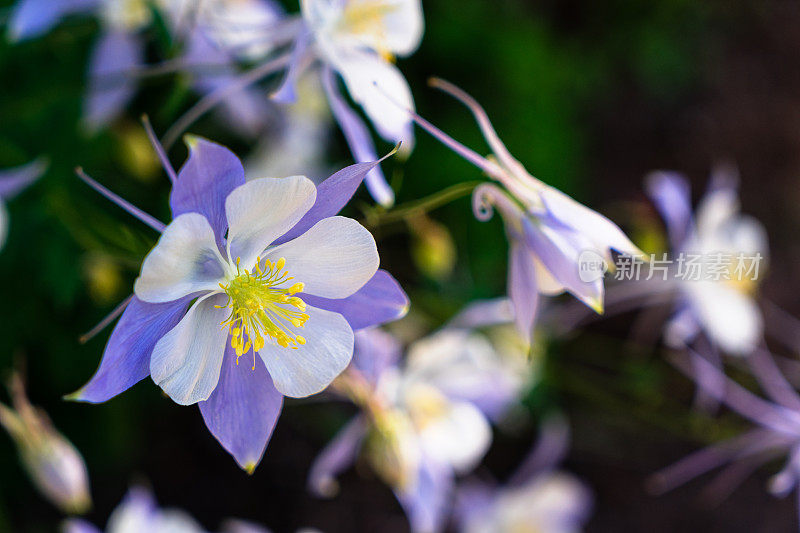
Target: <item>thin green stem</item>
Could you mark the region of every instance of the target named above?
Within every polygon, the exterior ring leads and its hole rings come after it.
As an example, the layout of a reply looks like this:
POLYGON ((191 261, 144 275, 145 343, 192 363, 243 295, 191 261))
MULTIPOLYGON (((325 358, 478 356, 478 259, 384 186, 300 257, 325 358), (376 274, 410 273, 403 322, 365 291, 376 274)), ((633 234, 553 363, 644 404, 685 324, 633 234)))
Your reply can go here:
POLYGON ((409 217, 431 211, 467 195, 471 194, 475 188, 485 182, 479 181, 470 181, 456 184, 423 198, 402 204, 387 212, 382 212, 378 209, 371 209, 365 213, 364 225, 371 228, 402 221, 409 217))

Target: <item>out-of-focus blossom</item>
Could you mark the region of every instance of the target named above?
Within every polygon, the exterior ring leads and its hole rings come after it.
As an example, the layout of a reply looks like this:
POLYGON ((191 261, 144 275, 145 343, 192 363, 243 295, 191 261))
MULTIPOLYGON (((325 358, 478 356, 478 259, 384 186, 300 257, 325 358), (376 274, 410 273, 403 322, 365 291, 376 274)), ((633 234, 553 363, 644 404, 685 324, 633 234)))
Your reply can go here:
POLYGON ((592 496, 590 490, 573 475, 556 470, 567 450, 569 435, 569 428, 563 419, 551 418, 543 422, 540 440, 504 486, 493 483, 468 480, 459 487, 455 512, 455 520, 459 530, 468 533, 488 533, 496 531, 534 531, 538 533, 578 533, 588 519, 592 506, 592 496))
POLYGON ((413 239, 412 250, 412 256, 418 269, 428 276, 436 280, 441 281, 447 278, 451 275, 457 260, 457 251, 452 235, 446 226, 432 219, 424 214, 406 217, 406 221, 413 239))
POLYGON ((706 358, 690 348, 687 353, 675 354, 672 360, 681 371, 693 379, 704 392, 753 424, 753 428, 733 437, 694 453, 656 474, 651 478, 650 489, 658 494, 673 489, 694 478, 718 468, 725 467, 711 483, 708 493, 716 497, 730 494, 747 475, 760 466, 777 458, 785 457, 785 467, 771 479, 768 488, 770 492, 779 497, 784 497, 795 490, 797 495, 800 481, 800 397, 784 376, 772 355, 760 348, 748 356, 762 393, 757 394, 743 387, 728 377, 706 358))
POLYGON ((189 140, 190 157, 176 177, 167 163, 165 167, 174 180, 170 203, 175 219, 166 227, 85 177, 95 188, 163 233, 157 245, 146 257, 132 297, 111 336, 96 375, 69 399, 95 403, 107 400, 149 375, 177 404, 198 404, 209 430, 246 470, 252 471, 260 461, 282 407, 283 396, 304 397, 324 389, 349 363, 353 348, 353 330, 392 320, 404 314, 409 300, 389 273, 378 270, 378 256, 373 237, 355 221, 335 215, 348 200, 376 162, 353 165, 336 173, 316 187, 306 177, 266 178, 245 182, 241 161, 226 148, 198 137, 189 140), (238 366, 239 358, 246 355, 248 364, 238 366))
POLYGON ((47 168, 47 164, 43 160, 39 159, 25 165, 18 167, 0 171, 0 248, 1 250, 7 238, 9 225, 8 214, 5 207, 5 203, 14 197, 43 175, 47 168))
POLYGON ((647 178, 647 190, 665 220, 674 255, 697 255, 703 262, 716 261, 718 257, 725 263, 714 266, 723 268, 718 279, 679 279, 681 295, 678 311, 667 328, 666 342, 674 346, 690 344, 701 331, 723 350, 733 354, 749 354, 763 338, 763 319, 755 299, 758 279, 752 279, 750 272, 738 272, 738 257, 743 259, 742 267, 748 269, 758 263, 759 275, 763 273, 768 253, 766 231, 755 218, 740 214, 736 175, 728 167, 720 167, 713 177, 708 192, 697 207, 696 216, 692 218, 690 186, 686 178, 676 173, 656 172, 647 178))
MULTIPOLYGON (((159 508, 152 494, 144 488, 134 486, 111 515, 105 529, 105 533, 131 533, 136 532, 159 533, 204 533, 205 531, 192 517, 182 510, 159 508)), ((69 519, 62 524, 62 533, 101 533, 100 529, 83 519, 69 519)))
POLYGON ((296 102, 285 107, 285 112, 280 115, 278 123, 259 143, 245 162, 245 168, 248 179, 260 176, 285 176, 303 173, 317 184, 329 174, 329 169, 325 159, 325 152, 329 142, 331 122, 329 109, 318 77, 306 75, 298 81, 296 102))
MULTIPOLYGON (((526 336, 532 335, 541 295, 554 295, 567 291, 597 312, 603 312, 603 276, 587 280, 581 276, 581 257, 587 253, 613 268, 612 250, 639 257, 642 253, 613 222, 554 188, 535 178, 510 154, 499 138, 483 109, 472 97, 447 82, 436 80, 435 85, 457 98, 471 110, 493 152, 493 158, 485 158, 459 143, 408 108, 404 108, 421 127, 502 185, 482 184, 473 194, 475 215, 481 220, 488 220, 496 207, 503 219, 510 245, 508 292, 514 307, 515 321, 521 333, 526 336)), ((386 100, 394 100, 391 95, 385 94, 386 100)), ((402 102, 395 100, 396 105, 402 108, 402 102)))
MULTIPOLYGON (((330 495, 335 488, 335 476, 353 463, 360 452, 374 469, 392 488, 405 510, 414 531, 438 531, 443 527, 450 508, 455 475, 470 471, 484 455, 491 441, 491 431, 488 421, 477 405, 463 398, 483 398, 476 381, 486 370, 478 365, 474 367, 474 379, 466 378, 466 362, 452 356, 450 365, 435 360, 446 338, 412 348, 408 364, 400 368, 397 364, 401 348, 391 336, 376 329, 357 333, 356 350, 352 367, 337 380, 337 388, 362 407, 364 413, 350 422, 319 456, 312 467, 309 482, 311 490, 320 495, 330 495), (463 379, 448 380, 445 375, 451 368, 463 379)), ((488 376, 485 387, 497 386, 488 376)))
POLYGON ((16 443, 23 463, 36 486, 44 496, 65 513, 85 513, 91 506, 91 501, 87 468, 81 455, 69 441, 57 431, 44 411, 31 405, 25 394, 21 377, 15 373, 11 378, 9 390, 13 401, 13 409, 0 403, 0 424, 5 428, 16 443))

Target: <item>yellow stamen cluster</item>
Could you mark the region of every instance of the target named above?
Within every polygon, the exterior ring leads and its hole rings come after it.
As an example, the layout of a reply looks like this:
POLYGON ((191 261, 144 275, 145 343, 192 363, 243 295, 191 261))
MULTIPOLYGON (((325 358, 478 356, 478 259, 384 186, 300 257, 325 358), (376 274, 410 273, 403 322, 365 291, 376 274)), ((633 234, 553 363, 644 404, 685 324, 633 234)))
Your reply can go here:
POLYGON ((303 328, 310 315, 305 313, 306 305, 301 298, 294 295, 303 291, 305 285, 299 282, 289 285, 292 278, 284 268, 286 261, 282 258, 275 262, 265 260, 262 268, 262 260, 258 258, 252 271, 240 268, 238 258, 236 262, 236 276, 225 285, 219 284, 229 298, 225 306, 230 309, 230 315, 220 326, 228 328, 231 336, 231 345, 236 351, 237 359, 252 348, 254 354, 263 348, 269 338, 279 346, 295 349, 306 342, 305 338, 297 334, 292 328, 303 328))

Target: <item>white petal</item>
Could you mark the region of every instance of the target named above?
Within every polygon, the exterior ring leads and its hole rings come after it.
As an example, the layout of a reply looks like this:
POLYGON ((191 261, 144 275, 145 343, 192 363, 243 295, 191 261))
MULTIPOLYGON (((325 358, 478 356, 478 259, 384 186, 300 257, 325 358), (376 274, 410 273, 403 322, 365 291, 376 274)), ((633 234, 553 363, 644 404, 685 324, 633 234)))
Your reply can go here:
POLYGON ((316 197, 316 188, 308 178, 301 176, 292 176, 284 178, 261 178, 250 181, 238 187, 231 192, 225 202, 226 214, 229 226, 228 237, 231 259, 241 258, 242 265, 249 269, 255 262, 256 257, 260 255, 270 243, 293 227, 314 204, 316 197))
POLYGON ((472 469, 481 459, 488 449, 492 438, 491 430, 488 422, 481 412, 471 404, 464 402, 454 402, 449 406, 444 415, 426 425, 420 435, 422 446, 426 453, 440 461, 450 464, 458 473, 464 473, 472 469))
POLYGON ((555 188, 548 187, 541 192, 546 206, 559 221, 573 228, 594 244, 597 249, 602 250, 607 261, 611 261, 610 249, 634 256, 640 256, 645 255, 638 247, 634 245, 617 225, 606 217, 578 202, 555 188))
POLYGON ((264 362, 277 390, 286 396, 295 397, 305 397, 322 391, 346 368, 352 358, 354 343, 354 335, 348 323, 340 314, 308 306, 306 313, 310 316, 304 327, 295 329, 307 342, 296 349, 285 348, 269 343, 258 353, 264 362))
POLYGON ((393 0, 388 5, 383 21, 383 35, 387 48, 392 52, 401 56, 405 56, 414 52, 420 44, 424 30, 424 20, 420 0, 393 0))
POLYGON ((399 69, 376 54, 355 50, 336 50, 330 60, 335 68, 342 76, 351 96, 356 103, 360 104, 380 135, 390 142, 403 142, 404 150, 410 149, 413 142, 412 120, 407 110, 414 110, 414 104, 410 89, 399 69))
POLYGON ((710 337, 729 353, 745 355, 753 351, 763 337, 763 318, 757 305, 751 297, 721 282, 707 281, 686 281, 689 291, 689 295, 704 328, 710 337))
POLYGON ((158 341, 153 351, 150 364, 151 375, 154 382, 159 386, 178 404, 189 405, 208 399, 218 382, 228 331, 220 325, 228 317, 228 311, 213 306, 225 304, 226 296, 219 294, 200 300, 192 306, 184 317, 177 325, 158 341))
POLYGON ((738 215, 739 211, 739 200, 735 189, 727 188, 713 189, 705 195, 696 210, 696 224, 698 236, 701 241, 712 238, 720 232, 722 227, 728 223, 738 215))
POLYGON ((223 262, 217 247, 213 230, 205 217, 197 213, 186 213, 177 217, 167 226, 156 245, 143 262, 141 273, 134 284, 134 291, 137 297, 144 301, 154 303, 173 301, 187 295, 201 291, 216 290, 224 275, 223 262))
POLYGON ((374 239, 370 233, 356 221, 345 217, 336 216, 321 220, 300 237, 267 251, 266 257, 274 262, 283 257, 286 261, 285 269, 294 277, 293 282, 302 282, 306 286, 302 292, 322 297, 339 299, 350 296, 363 286, 375 273, 379 265, 379 257, 374 239))

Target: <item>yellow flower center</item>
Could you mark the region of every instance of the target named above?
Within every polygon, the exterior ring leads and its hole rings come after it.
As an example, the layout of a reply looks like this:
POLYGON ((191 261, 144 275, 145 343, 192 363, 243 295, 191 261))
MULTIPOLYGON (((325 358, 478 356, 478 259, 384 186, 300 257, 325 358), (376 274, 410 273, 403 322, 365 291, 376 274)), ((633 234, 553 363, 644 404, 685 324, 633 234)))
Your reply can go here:
POLYGON ((251 271, 240 269, 238 259, 236 263, 236 275, 226 285, 220 284, 228 298, 226 305, 217 307, 230 309, 230 315, 220 326, 228 328, 231 336, 231 346, 235 349, 237 359, 252 348, 255 353, 262 349, 266 341, 270 340, 280 346, 295 349, 306 342, 305 338, 295 332, 295 328, 303 328, 310 315, 305 313, 306 305, 301 298, 294 295, 304 290, 304 284, 299 282, 288 285, 293 279, 285 269, 285 258, 280 258, 276 263, 265 259, 263 268, 260 257, 251 271))
POLYGON ((394 57, 386 42, 386 30, 383 18, 398 7, 393 0, 350 0, 345 8, 342 19, 342 25, 350 33, 371 36, 375 38, 376 50, 387 62, 394 62, 394 57))

